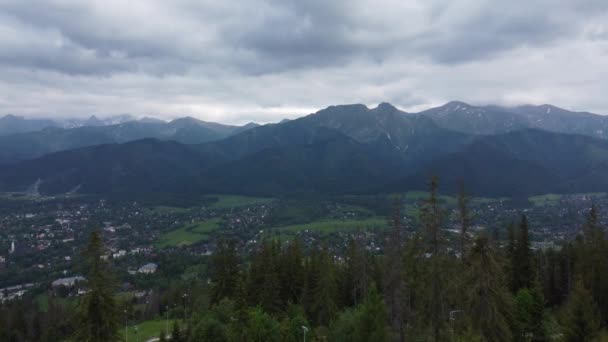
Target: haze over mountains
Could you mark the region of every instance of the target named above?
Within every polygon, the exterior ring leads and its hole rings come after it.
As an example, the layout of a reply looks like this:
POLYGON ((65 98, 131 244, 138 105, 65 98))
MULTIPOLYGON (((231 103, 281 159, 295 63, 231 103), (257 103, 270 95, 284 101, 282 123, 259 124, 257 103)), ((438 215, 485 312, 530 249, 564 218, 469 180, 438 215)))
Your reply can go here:
POLYGON ((406 113, 385 102, 372 109, 362 105, 332 106, 302 118, 258 127, 253 124, 240 127, 204 122, 189 117, 167 122, 132 121, 113 125, 66 128, 51 127, 0 137, 0 191, 36 191, 43 194, 82 193, 211 192, 215 193, 276 194, 295 192, 368 193, 424 189, 431 174, 440 176, 444 190, 454 192, 460 179, 464 179, 470 191, 480 195, 522 195, 553 192, 608 191, 608 177, 604 171, 608 166, 608 118, 597 114, 571 112, 549 105, 508 108, 496 106, 473 106, 460 102, 451 102, 442 106, 418 113, 406 113))
MULTIPOLYGON (((158 119, 146 118, 139 120, 126 116, 117 117, 101 120, 94 117, 80 122, 77 127, 66 128, 59 127, 55 121, 44 120, 29 120, 7 116, 0 120, 0 132, 19 131, 22 133, 0 136, 0 163, 12 163, 41 156, 50 153, 88 146, 111 143, 122 143, 147 138, 155 138, 161 140, 174 140, 182 143, 191 144, 201 143, 221 139, 257 125, 252 123, 244 126, 235 126, 206 122, 192 118, 186 117, 167 122, 158 119)), ((73 120, 68 124, 74 124, 73 120)))

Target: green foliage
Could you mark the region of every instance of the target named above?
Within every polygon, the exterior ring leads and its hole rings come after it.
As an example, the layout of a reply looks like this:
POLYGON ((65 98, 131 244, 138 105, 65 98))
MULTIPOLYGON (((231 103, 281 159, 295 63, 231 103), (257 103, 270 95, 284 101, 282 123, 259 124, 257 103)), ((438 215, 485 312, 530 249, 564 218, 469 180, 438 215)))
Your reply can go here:
POLYGON ((357 342, 376 341, 381 342, 390 340, 389 328, 387 322, 386 308, 382 299, 374 286, 370 286, 370 290, 363 303, 353 309, 348 309, 340 314, 335 322, 331 327, 331 341, 350 341, 357 342))
POLYGON ((310 329, 310 325, 307 319, 303 308, 300 306, 291 305, 288 309, 288 316, 284 318, 281 324, 282 338, 282 342, 298 342, 302 341, 304 332, 304 328, 310 329))
POLYGON ((225 298, 230 298, 234 296, 239 278, 239 258, 236 252, 234 242, 219 241, 216 252, 213 256, 211 263, 211 280, 212 284, 211 293, 211 299, 214 304, 225 298))
POLYGON ((338 309, 337 299, 338 297, 338 292, 336 274, 333 261, 327 249, 323 249, 319 254, 316 261, 318 264, 317 273, 312 276, 315 278, 315 285, 313 289, 314 298, 312 306, 314 320, 317 324, 331 321, 337 313, 338 309))
POLYGON ((431 331, 431 339, 436 342, 443 339, 446 327, 447 318, 446 307, 447 303, 446 292, 446 282, 445 275, 447 269, 445 263, 446 262, 444 245, 445 241, 442 231, 445 215, 444 210, 441 206, 438 195, 438 177, 432 177, 430 185, 430 190, 429 197, 423 203, 420 214, 420 219, 422 226, 422 234, 424 241, 424 255, 425 259, 424 264, 423 276, 428 287, 427 291, 421 292, 426 308, 423 312, 428 321, 428 326, 431 331))
POLYGON ((527 217, 523 215, 519 226, 515 244, 513 249, 511 261, 513 291, 517 291, 523 288, 530 288, 535 277, 534 272, 531 247, 529 235, 529 226, 527 217))
POLYGON ((260 307, 256 307, 249 312, 248 319, 244 336, 246 341, 257 342, 266 342, 281 341, 281 327, 279 322, 270 315, 264 312, 260 307))
POLYGON ((512 314, 512 304, 510 296, 503 279, 499 276, 500 272, 500 266, 486 236, 479 236, 476 241, 471 251, 464 289, 466 291, 464 300, 466 312, 472 323, 472 330, 486 341, 512 341, 510 325, 512 314))
POLYGON ((589 291, 584 286, 582 281, 578 280, 575 285, 569 298, 566 306, 563 320, 565 340, 569 342, 580 342, 592 341, 599 331, 600 325, 600 318, 598 310, 589 291))
POLYGON ((96 231, 91 234, 87 247, 82 254, 85 261, 84 268, 87 272, 86 274, 87 284, 89 291, 83 296, 78 304, 76 318, 76 330, 74 338, 79 341, 96 342, 111 341, 120 339, 119 328, 119 314, 114 295, 114 280, 110 272, 107 262, 101 259, 103 252, 103 241, 100 233, 96 231))
POLYGON ((190 341, 201 341, 220 342, 229 341, 240 332, 233 328, 233 324, 238 323, 237 314, 234 302, 228 299, 223 299, 209 310, 204 312, 199 312, 193 319, 194 325, 190 337, 190 341))
POLYGON ((278 312, 281 308, 282 304, 281 296, 281 285, 279 276, 280 268, 279 264, 280 248, 277 242, 273 242, 265 241, 259 251, 253 256, 250 269, 247 288, 251 304, 260 306, 266 311, 274 313, 278 312))
POLYGON ((544 322, 544 300, 541 292, 537 285, 531 289, 524 288, 519 290, 515 298, 515 341, 542 341, 546 340, 546 336, 544 322))
POLYGON ((173 323, 172 329, 171 332, 171 341, 174 342, 185 342, 183 338, 179 323, 176 319, 173 323))

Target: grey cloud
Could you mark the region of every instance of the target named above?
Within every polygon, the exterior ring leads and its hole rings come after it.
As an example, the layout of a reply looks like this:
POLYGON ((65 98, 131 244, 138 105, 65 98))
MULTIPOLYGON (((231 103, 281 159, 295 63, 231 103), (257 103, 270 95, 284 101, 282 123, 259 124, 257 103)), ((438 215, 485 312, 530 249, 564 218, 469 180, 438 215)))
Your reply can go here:
POLYGON ((2 0, 0 4, 0 115, 8 111, 29 115, 80 115, 127 112, 173 116, 181 114, 199 115, 204 118, 238 122, 260 115, 260 121, 302 114, 330 104, 360 102, 368 104, 389 101, 403 108, 416 108, 455 99, 483 102, 551 101, 561 100, 582 110, 608 109, 608 102, 600 94, 608 89, 596 75, 606 71, 605 63, 608 2, 601 0, 584 0, 559 3, 549 0, 499 2, 487 0, 454 1, 442 0, 411 1, 393 0, 306 1, 290 0, 197 1, 49 0, 2 0), (572 80, 584 77, 585 86, 572 86, 572 80))

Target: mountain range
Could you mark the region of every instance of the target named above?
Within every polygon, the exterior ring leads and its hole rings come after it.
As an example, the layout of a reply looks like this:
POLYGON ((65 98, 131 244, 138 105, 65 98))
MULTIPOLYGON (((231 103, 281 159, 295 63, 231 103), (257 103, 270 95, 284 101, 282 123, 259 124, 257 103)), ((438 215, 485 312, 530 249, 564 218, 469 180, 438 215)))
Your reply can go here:
POLYGON ((204 122, 189 118, 168 122, 131 122, 115 125, 72 128, 47 128, 43 130, 0 137, 0 180, 0 191, 27 191, 45 194, 58 194, 71 192, 105 194, 110 192, 123 193, 166 192, 171 193, 231 193, 273 195, 295 192, 354 193, 390 192, 425 189, 431 175, 438 175, 445 191, 455 191, 462 178, 469 191, 477 195, 508 196, 560 192, 608 191, 608 176, 604 172, 608 165, 608 118, 597 114, 570 112, 550 105, 517 107, 473 106, 460 102, 451 102, 442 106, 418 113, 406 113, 387 103, 371 108, 361 105, 332 106, 304 117, 275 124, 232 126, 204 122))
MULTIPOLYGON (((123 143, 148 138, 155 138, 161 140, 172 140, 187 144, 193 144, 222 139, 231 135, 256 126, 253 122, 244 126, 234 126, 202 121, 189 117, 185 117, 168 122, 146 118, 139 120, 113 124, 109 121, 88 120, 88 124, 72 128, 63 128, 51 125, 37 130, 28 131, 16 134, 0 136, 0 164, 8 164, 23 160, 35 158, 49 153, 102 144, 115 143, 123 143)), ((20 118, 21 127, 41 127, 40 120, 27 120, 20 118)))

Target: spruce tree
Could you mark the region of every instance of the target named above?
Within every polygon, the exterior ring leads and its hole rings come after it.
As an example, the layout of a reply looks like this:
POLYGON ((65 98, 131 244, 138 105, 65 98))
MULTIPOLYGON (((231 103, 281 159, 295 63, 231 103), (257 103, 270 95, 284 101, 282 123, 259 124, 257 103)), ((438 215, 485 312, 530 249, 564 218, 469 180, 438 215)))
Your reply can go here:
POLYGON ((227 242, 223 240, 218 243, 216 251, 211 260, 211 268, 210 272, 212 285, 211 290, 211 297, 212 303, 216 303, 225 297, 230 298, 234 296, 237 284, 239 272, 238 263, 239 265, 239 260, 234 243, 233 241, 227 242))
POLYGON ((405 270, 404 259, 404 225, 401 219, 401 209, 402 203, 400 197, 395 201, 392 220, 391 224, 392 228, 386 243, 383 283, 385 303, 387 307, 390 324, 399 341, 405 341, 405 326, 409 313, 409 301, 407 297, 408 291, 404 275, 405 270))
POLYGON ((547 337, 544 329, 544 298, 538 283, 529 288, 523 288, 519 290, 515 298, 515 341, 546 341, 547 337))
POLYGON ((304 283, 305 282, 304 271, 303 256, 300 243, 297 238, 289 243, 287 247, 282 251, 281 256, 278 261, 279 263, 279 275, 281 287, 280 291, 283 304, 285 306, 289 303, 294 304, 298 304, 301 302, 304 283))
POLYGON ((361 241, 356 239, 350 238, 346 254, 346 273, 344 279, 347 284, 345 284, 346 290, 349 297, 345 305, 357 305, 366 295, 371 278, 371 269, 365 248, 361 245, 361 241))
POLYGON ((313 307, 315 322, 319 325, 323 325, 327 326, 335 316, 338 310, 337 301, 338 294, 337 291, 337 283, 333 260, 328 250, 325 248, 320 252, 319 259, 319 273, 316 275, 317 277, 316 285, 314 289, 314 298, 313 307))
POLYGON ((277 242, 265 241, 259 251, 253 256, 249 274, 249 280, 248 289, 252 304, 261 306, 266 312, 275 313, 281 310, 282 303, 281 294, 281 285, 279 275, 279 269, 280 249, 277 242))
POLYGON ((471 216, 469 208, 469 198, 465 190, 464 181, 461 181, 460 185, 460 189, 458 199, 458 204, 459 222, 461 230, 460 232, 459 249, 461 260, 465 261, 465 256, 467 255, 468 243, 469 245, 468 231, 471 224, 471 216))
POLYGON ((438 186, 438 177, 433 177, 430 184, 430 194, 428 199, 424 201, 423 205, 420 212, 420 219, 422 224, 423 234, 425 241, 425 251, 424 255, 426 260, 426 281, 428 288, 424 296, 429 324, 431 329, 432 340, 436 342, 442 340, 447 318, 446 315, 446 305, 447 301, 445 288, 444 245, 444 240, 442 232, 442 228, 444 212, 439 203, 438 186))
POLYGON ((523 288, 530 288, 532 282, 535 277, 532 259, 532 253, 529 236, 529 224, 526 215, 523 215, 520 224, 512 260, 513 280, 513 290, 517 291, 523 288))
POLYGON ((586 288, 581 280, 577 280, 566 305, 566 310, 564 320, 564 329, 565 341, 572 342, 581 342, 592 341, 596 336, 600 327, 600 318, 599 313, 590 292, 586 288))
POLYGON ((115 341, 120 339, 119 329, 120 325, 118 310, 113 291, 115 281, 111 273, 108 263, 101 259, 103 252, 103 243, 102 238, 99 232, 95 231, 91 235, 87 247, 83 252, 84 268, 86 276, 88 291, 81 299, 78 304, 76 318, 76 329, 74 338, 78 341, 95 342, 115 341))
POLYGON ((486 236, 480 236, 476 240, 472 248, 470 256, 470 263, 468 267, 465 284, 465 312, 470 317, 474 330, 487 341, 511 341, 512 335, 510 328, 512 313, 512 307, 509 292, 501 276, 500 266, 486 236))
POLYGON ((178 321, 176 320, 175 320, 172 327, 171 336, 171 341, 174 342, 184 342, 178 321))
POLYGON ((356 330, 358 341, 374 341, 381 342, 390 340, 388 332, 386 312, 386 308, 381 296, 378 293, 374 284, 372 284, 363 304, 356 330))

